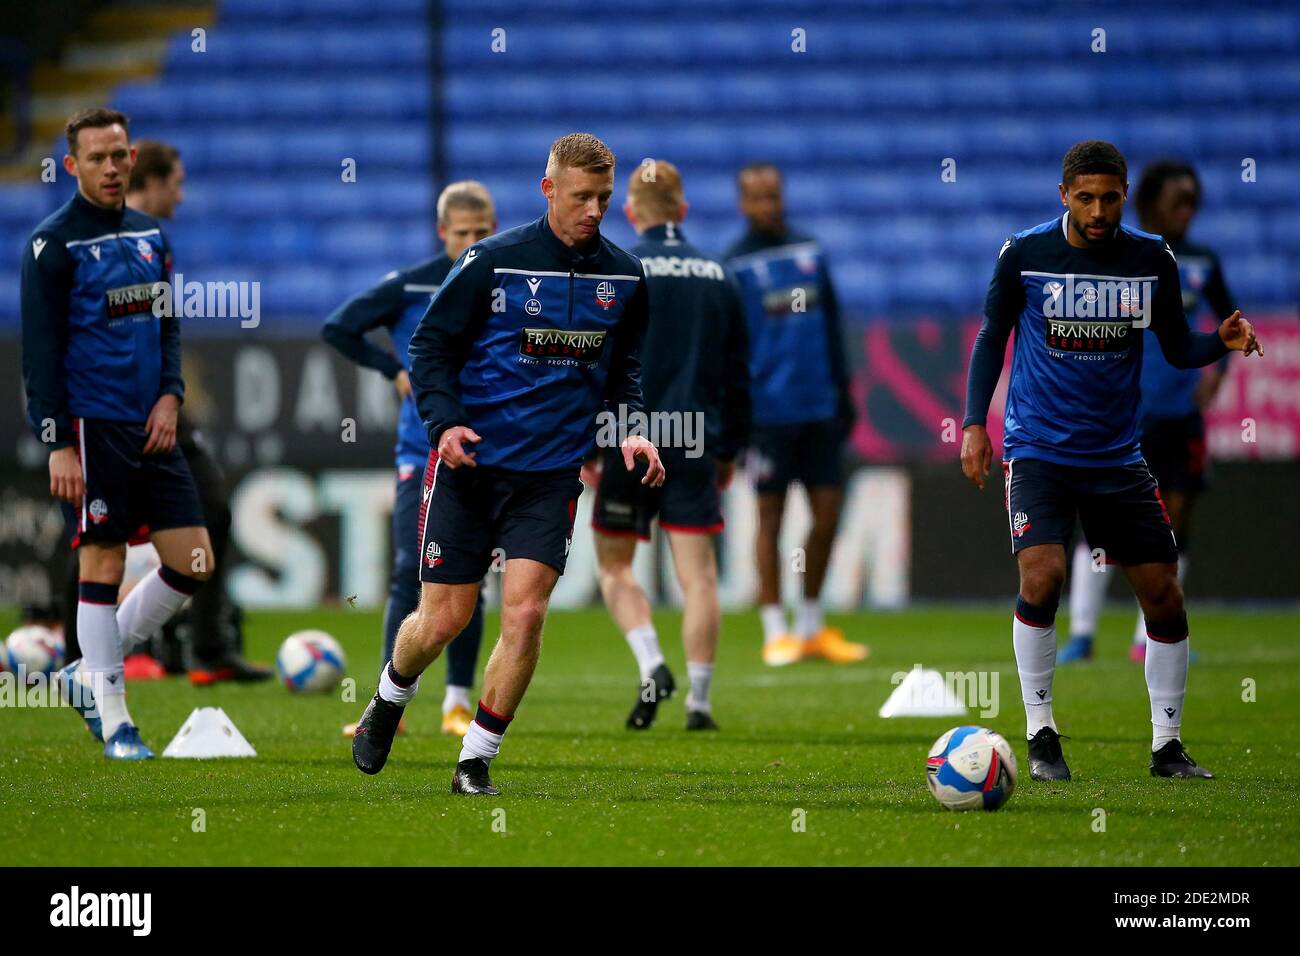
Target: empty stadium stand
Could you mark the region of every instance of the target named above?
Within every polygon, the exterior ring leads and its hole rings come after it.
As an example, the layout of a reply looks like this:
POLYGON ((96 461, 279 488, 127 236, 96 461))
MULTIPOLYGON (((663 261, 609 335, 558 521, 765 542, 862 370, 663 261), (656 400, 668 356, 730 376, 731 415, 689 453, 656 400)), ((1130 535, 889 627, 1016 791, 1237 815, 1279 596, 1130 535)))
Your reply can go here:
MULTIPOLYGON (((542 207, 537 184, 550 140, 577 128, 606 138, 621 159, 620 183, 643 157, 667 157, 682 167, 691 208, 687 229, 699 244, 720 249, 739 233, 733 173, 745 161, 771 158, 787 171, 789 219, 825 241, 848 313, 856 320, 976 314, 1002 238, 1056 214, 1060 156, 1077 139, 1110 138, 1127 151, 1134 174, 1148 160, 1171 153, 1194 160, 1204 180, 1205 206, 1194 233, 1220 250, 1235 293, 1248 307, 1293 310, 1300 294, 1300 8, 1288 3, 1100 3, 1089 9, 1025 2, 917 5, 870 0, 619 0, 554 0, 527 6, 507 0, 222 0, 198 53, 188 28, 166 40, 153 75, 128 77, 112 86, 111 103, 132 116, 134 136, 166 139, 181 147, 188 174, 186 203, 169 229, 181 271, 197 279, 260 279, 266 329, 301 329, 391 268, 431 254, 434 190, 452 178, 481 178, 496 195, 503 227, 534 217, 542 207), (956 181, 941 179, 943 160, 955 159, 956 181), (340 177, 346 159, 356 162, 355 184, 340 177), (1105 52, 1093 52, 1096 29, 1105 30, 1105 52), (1245 160, 1254 160, 1255 182, 1242 181, 1245 160)), ((34 223, 69 196, 71 181, 61 171, 58 183, 0 183, 0 329, 18 325, 18 250, 34 223)), ((616 208, 606 232, 618 242, 631 237, 616 208)), ((47 133, 49 155, 62 157, 62 143, 47 133)))

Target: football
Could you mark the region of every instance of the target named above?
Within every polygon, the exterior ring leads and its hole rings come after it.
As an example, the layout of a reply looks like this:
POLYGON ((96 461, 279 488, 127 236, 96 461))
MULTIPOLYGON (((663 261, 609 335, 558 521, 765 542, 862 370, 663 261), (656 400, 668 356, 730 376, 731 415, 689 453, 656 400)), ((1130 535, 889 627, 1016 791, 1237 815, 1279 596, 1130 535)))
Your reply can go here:
POLYGON ((41 625, 26 625, 14 630, 7 638, 0 656, 3 661, 3 669, 17 673, 22 668, 27 674, 50 673, 62 666, 64 661, 65 645, 60 635, 41 625))
POLYGON ((933 795, 945 808, 956 811, 976 809, 995 810, 1005 805, 1014 792, 1018 774, 1014 755, 1008 742, 996 732, 978 726, 959 726, 946 732, 935 742, 928 755, 926 767, 927 783, 933 795))
POLYGON ((329 634, 320 630, 303 630, 290 635, 281 644, 276 660, 277 673, 283 684, 293 692, 321 693, 329 691, 339 685, 346 669, 346 657, 340 644, 329 634))

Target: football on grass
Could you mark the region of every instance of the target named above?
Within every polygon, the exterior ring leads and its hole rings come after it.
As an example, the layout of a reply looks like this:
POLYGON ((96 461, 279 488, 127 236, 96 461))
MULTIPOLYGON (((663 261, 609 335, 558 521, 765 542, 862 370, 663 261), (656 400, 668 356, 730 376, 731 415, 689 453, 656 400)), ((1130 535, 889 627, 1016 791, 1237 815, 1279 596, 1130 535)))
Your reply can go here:
POLYGON ((326 692, 338 686, 346 670, 346 659, 342 647, 332 636, 322 630, 303 630, 292 634, 284 640, 277 655, 276 665, 279 678, 288 689, 297 692, 326 692))
POLYGON ((978 726, 959 726, 948 731, 939 738, 929 752, 926 768, 927 783, 935 798, 946 808, 952 810, 995 810, 1003 806, 1014 792, 1018 775, 1014 755, 1007 741, 995 732, 978 726))
POLYGON ((48 674, 62 666, 65 651, 64 638, 42 625, 27 625, 18 628, 10 634, 4 644, 0 646, 0 662, 3 669, 18 673, 21 669, 29 675, 48 674))

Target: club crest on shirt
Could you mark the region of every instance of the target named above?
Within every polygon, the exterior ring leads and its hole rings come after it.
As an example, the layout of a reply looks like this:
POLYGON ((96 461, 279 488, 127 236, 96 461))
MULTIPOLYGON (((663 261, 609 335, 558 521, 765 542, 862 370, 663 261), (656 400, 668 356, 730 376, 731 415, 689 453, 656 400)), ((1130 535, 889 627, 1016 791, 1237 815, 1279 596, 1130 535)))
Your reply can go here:
POLYGON ((601 281, 596 288, 596 299, 603 309, 607 309, 614 304, 616 296, 614 283, 608 281, 601 281))
POLYGON ((137 250, 143 259, 147 262, 152 262, 154 255, 154 248, 143 238, 137 239, 137 250))
POLYGON ((1156 285, 1155 279, 1102 276, 1079 276, 1067 274, 1047 281, 1043 284, 1043 314, 1046 319, 1128 320, 1138 327, 1149 326, 1156 285))

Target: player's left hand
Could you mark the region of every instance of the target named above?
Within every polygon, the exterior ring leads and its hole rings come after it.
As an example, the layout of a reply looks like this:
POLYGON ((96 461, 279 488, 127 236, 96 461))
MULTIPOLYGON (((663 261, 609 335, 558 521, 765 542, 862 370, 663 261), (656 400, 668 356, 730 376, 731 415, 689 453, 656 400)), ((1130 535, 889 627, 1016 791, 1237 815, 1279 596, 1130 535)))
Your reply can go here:
POLYGON ((175 395, 165 394, 158 399, 151 411, 145 425, 147 439, 143 450, 143 454, 164 454, 171 451, 175 446, 179 405, 179 401, 175 395))
POLYGON ((1239 309, 1223 321, 1218 331, 1220 338, 1229 349, 1242 351, 1246 355, 1256 352, 1263 356, 1263 347, 1258 342, 1252 324, 1243 318, 1239 309))
POLYGON ((621 449, 626 468, 630 472, 635 466, 635 459, 640 458, 649 463, 646 474, 641 480, 641 484, 656 487, 662 486, 666 477, 666 472, 654 444, 642 436, 630 436, 622 442, 621 449))
POLYGON ((598 487, 600 480, 602 467, 601 460, 597 457, 583 462, 580 472, 580 479, 585 486, 591 488, 598 487))

